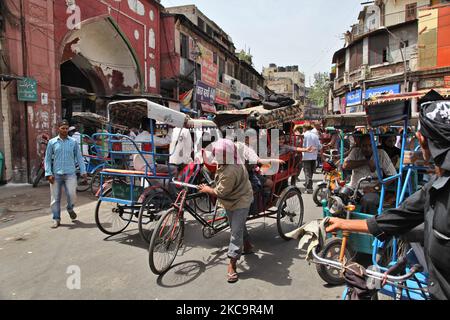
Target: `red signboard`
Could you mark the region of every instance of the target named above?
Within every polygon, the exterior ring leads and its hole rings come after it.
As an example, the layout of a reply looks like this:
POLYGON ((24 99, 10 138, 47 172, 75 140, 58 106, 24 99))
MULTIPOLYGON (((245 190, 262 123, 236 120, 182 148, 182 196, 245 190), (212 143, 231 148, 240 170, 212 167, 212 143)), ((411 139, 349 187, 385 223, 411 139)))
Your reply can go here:
POLYGON ((217 83, 216 94, 215 101, 218 105, 219 104, 226 106, 230 103, 230 96, 231 88, 228 86, 221 83, 217 83))

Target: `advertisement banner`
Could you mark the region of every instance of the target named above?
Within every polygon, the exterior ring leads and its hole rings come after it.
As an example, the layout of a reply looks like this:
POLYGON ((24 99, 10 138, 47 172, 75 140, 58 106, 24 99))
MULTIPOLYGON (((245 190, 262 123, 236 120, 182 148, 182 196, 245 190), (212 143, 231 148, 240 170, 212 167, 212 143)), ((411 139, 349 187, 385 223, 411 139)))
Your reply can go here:
POLYGON ((216 87, 218 78, 218 66, 214 62, 214 56, 213 52, 199 44, 201 55, 201 78, 204 83, 214 88, 216 87))
POLYGON ((375 97, 385 94, 399 94, 400 92, 400 84, 394 84, 396 85, 392 85, 377 87, 367 89, 365 95, 365 99, 368 100, 375 97))
POLYGON ((362 90, 360 89, 355 91, 349 92, 346 96, 346 105, 347 107, 359 105, 362 103, 362 90))
POLYGON ((211 113, 216 114, 217 112, 217 110, 215 106, 214 105, 210 105, 202 103, 201 105, 203 112, 207 113, 211 113))
POLYGON ((219 104, 226 106, 230 103, 230 96, 231 88, 228 86, 224 84, 220 83, 218 83, 216 90, 216 96, 215 101, 218 105, 219 104))
POLYGON ((198 102, 210 105, 214 105, 215 101, 216 91, 216 89, 209 86, 201 81, 198 81, 196 87, 196 96, 197 102, 198 102))
POLYGON ((340 101, 339 97, 335 98, 334 97, 333 104, 333 112, 336 112, 341 111, 340 101))
POLYGON ((340 103, 341 111, 340 109, 341 113, 342 114, 346 114, 346 97, 342 97, 341 100, 341 105, 340 103))

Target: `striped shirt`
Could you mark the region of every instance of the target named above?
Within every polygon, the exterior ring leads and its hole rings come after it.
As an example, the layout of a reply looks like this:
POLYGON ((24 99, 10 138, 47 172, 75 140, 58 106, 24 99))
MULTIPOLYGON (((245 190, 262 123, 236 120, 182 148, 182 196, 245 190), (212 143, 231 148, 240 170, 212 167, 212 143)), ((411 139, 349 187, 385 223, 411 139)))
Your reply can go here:
POLYGON ((72 175, 77 173, 76 165, 78 164, 80 169, 80 174, 86 174, 86 170, 83 158, 78 144, 76 140, 70 137, 63 140, 59 136, 50 140, 47 147, 45 159, 45 176, 64 175, 72 175))

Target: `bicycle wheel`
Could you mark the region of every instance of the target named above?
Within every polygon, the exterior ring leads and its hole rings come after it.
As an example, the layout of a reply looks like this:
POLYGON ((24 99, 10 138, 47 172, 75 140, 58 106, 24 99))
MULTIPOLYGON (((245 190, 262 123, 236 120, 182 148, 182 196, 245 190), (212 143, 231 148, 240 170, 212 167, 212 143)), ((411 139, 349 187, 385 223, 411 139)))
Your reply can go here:
POLYGON ((184 232, 184 222, 182 217, 178 215, 178 211, 175 209, 171 209, 159 220, 151 239, 149 247, 149 265, 153 273, 157 275, 161 275, 168 271, 176 257, 178 251, 182 244, 184 232))
POLYGON ((328 199, 328 187, 326 186, 318 186, 320 187, 316 187, 313 194, 313 200, 317 206, 321 207, 322 205, 322 201, 328 199))
POLYGON ((76 191, 79 192, 86 192, 90 187, 90 176, 92 175, 88 175, 88 176, 87 180, 82 177, 82 176, 77 174, 77 184, 76 191))
POLYGON ((150 244, 151 237, 154 230, 157 222, 163 213, 171 207, 173 201, 170 196, 166 191, 162 190, 158 190, 151 193, 146 197, 143 204, 140 209, 139 213, 138 222, 139 233, 142 239, 148 244, 150 244))
MULTIPOLYGON (((96 208, 95 215, 95 219, 97 227, 104 233, 111 236, 119 234, 123 232, 127 228, 131 221, 133 217, 133 212, 129 209, 116 203, 109 202, 105 202, 99 199, 96 208)), ((107 190, 104 194, 106 197, 112 194, 112 190, 107 190)))
MULTIPOLYGON (((317 265, 316 268, 319 275, 324 281, 330 285, 337 286, 345 284, 345 280, 341 274, 341 270, 329 266, 321 265, 317 265)), ((323 248, 319 254, 320 257, 328 260, 339 261, 342 243, 342 239, 338 238, 331 238, 326 241, 323 248)), ((346 260, 351 260, 354 255, 352 251, 347 247, 344 254, 346 260)))
POLYGON ((100 174, 101 170, 97 170, 94 174, 91 179, 89 188, 91 192, 94 196, 97 196, 97 194, 101 186, 101 178, 100 174))
POLYGON ((287 241, 293 240, 285 235, 290 232, 295 230, 301 226, 303 222, 304 212, 304 206, 302 197, 301 193, 298 188, 292 187, 284 191, 278 202, 277 207, 277 227, 280 237, 287 241))
POLYGON ((45 173, 43 168, 41 167, 40 167, 37 172, 35 177, 33 181, 33 188, 36 188, 39 184, 40 180, 44 177, 45 173))
POLYGON ((212 202, 212 201, 211 197, 207 194, 202 194, 202 196, 194 199, 193 201, 195 205, 195 208, 199 210, 201 212, 199 213, 208 214, 214 211, 214 209, 215 205, 212 202))

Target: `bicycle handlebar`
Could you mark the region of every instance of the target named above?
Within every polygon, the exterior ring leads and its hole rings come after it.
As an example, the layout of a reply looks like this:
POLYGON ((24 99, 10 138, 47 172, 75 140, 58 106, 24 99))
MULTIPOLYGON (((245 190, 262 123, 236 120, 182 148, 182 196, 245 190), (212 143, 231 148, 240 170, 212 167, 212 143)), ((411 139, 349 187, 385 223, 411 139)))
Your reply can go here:
MULTIPOLYGON (((394 285, 399 282, 403 282, 411 278, 417 273, 421 272, 425 269, 420 265, 414 265, 409 271, 409 272, 404 275, 398 276, 393 276, 388 274, 375 271, 367 269, 365 271, 367 276, 374 279, 379 280, 384 280, 388 283, 394 285)), ((342 269, 344 267, 343 264, 337 261, 330 260, 319 257, 317 253, 317 246, 312 250, 313 258, 312 263, 324 265, 338 269, 342 269)))
POLYGON ((171 182, 171 183, 182 187, 195 189, 198 190, 199 190, 199 187, 195 185, 190 184, 175 180, 175 178, 173 178, 171 182))

